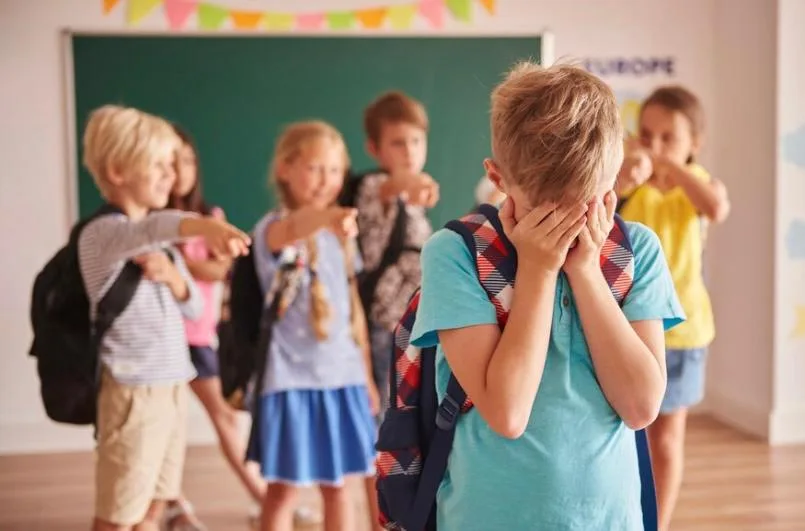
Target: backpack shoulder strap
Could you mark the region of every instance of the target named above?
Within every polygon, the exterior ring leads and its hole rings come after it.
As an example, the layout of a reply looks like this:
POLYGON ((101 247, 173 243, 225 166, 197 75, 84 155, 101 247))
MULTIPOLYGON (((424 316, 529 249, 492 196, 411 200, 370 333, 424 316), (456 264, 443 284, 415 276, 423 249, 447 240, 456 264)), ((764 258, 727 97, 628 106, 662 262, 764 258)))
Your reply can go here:
POLYGON ((455 377, 451 374, 446 394, 437 411, 436 422, 437 428, 430 443, 417 488, 409 518, 405 523, 405 529, 417 530, 424 529, 430 515, 441 482, 444 477, 455 434, 456 422, 461 411, 460 405, 466 401, 466 394, 455 377))
POLYGON ((493 205, 484 204, 468 215, 448 223, 446 227, 461 236, 474 258, 479 281, 496 309, 498 322, 501 327, 505 326, 508 316, 512 293, 512 288, 517 268, 517 254, 513 245, 504 233, 497 209, 493 205))
POLYGON ((634 254, 628 232, 628 227, 622 218, 616 214, 614 219, 615 223, 603 246, 601 253, 601 267, 608 284, 617 302, 622 305, 632 286, 634 275, 634 254))
POLYGON ((99 302, 97 307, 96 318, 93 325, 93 336, 95 341, 99 342, 118 316, 123 312, 131 301, 139 285, 142 275, 142 269, 132 261, 125 263, 121 271, 111 286, 99 302))

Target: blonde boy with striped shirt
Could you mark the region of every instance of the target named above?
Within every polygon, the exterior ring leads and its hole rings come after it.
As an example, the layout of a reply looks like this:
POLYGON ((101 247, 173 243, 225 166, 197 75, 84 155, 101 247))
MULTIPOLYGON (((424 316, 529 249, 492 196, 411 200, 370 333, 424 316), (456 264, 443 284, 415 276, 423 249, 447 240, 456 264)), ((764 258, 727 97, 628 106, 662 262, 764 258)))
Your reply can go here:
POLYGON ((109 105, 95 110, 90 116, 84 136, 84 162, 105 200, 120 212, 96 218, 85 226, 79 238, 79 264, 94 319, 95 307, 129 260, 142 268, 142 277, 128 306, 102 338, 99 352, 102 374, 98 402, 97 435, 96 497, 94 530, 157 530, 165 501, 179 497, 186 444, 187 382, 195 376, 188 350, 182 318, 200 315, 203 305, 180 253, 171 245, 187 237, 203 236, 215 254, 236 255, 247 253, 248 237, 236 228, 213 218, 202 218, 183 212, 164 210, 175 178, 172 160, 180 143, 168 122, 135 109, 109 105))

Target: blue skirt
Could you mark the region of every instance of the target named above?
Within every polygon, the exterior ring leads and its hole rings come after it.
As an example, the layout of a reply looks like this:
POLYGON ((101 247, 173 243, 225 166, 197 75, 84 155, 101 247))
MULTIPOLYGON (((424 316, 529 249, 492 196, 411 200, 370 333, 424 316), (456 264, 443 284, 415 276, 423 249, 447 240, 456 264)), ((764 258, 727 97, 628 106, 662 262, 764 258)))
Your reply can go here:
POLYGON ((345 475, 374 475, 376 427, 370 411, 368 396, 365 386, 353 386, 344 388, 320 390, 290 390, 267 394, 260 397, 259 416, 253 419, 246 459, 259 463, 263 477, 270 483, 283 483, 300 486, 321 485, 342 485, 345 475))

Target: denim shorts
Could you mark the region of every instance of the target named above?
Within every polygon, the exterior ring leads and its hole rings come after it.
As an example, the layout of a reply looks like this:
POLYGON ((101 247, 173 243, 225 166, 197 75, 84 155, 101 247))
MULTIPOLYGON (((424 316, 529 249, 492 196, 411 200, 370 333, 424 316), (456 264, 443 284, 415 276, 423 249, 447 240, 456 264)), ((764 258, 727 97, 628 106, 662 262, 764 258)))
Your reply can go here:
POLYGON ((704 394, 705 371, 707 348, 696 348, 692 349, 666 349, 667 377, 667 386, 660 412, 664 414, 671 413, 677 410, 691 407, 702 401, 704 394))
POLYGON ((217 377, 219 376, 219 362, 217 353, 211 346, 199 346, 189 345, 191 360, 197 372, 197 378, 202 379, 217 377))

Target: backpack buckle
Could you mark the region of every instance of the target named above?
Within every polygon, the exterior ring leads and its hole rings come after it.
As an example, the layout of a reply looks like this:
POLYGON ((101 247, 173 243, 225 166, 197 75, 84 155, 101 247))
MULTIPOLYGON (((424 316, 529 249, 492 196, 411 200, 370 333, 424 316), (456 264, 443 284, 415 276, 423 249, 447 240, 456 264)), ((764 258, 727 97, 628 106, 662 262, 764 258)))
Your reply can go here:
POLYGON ((436 424, 439 429, 446 430, 450 430, 455 426, 460 409, 460 405, 447 393, 438 408, 436 414, 436 424))

